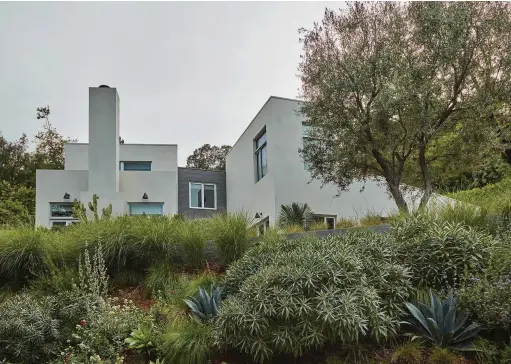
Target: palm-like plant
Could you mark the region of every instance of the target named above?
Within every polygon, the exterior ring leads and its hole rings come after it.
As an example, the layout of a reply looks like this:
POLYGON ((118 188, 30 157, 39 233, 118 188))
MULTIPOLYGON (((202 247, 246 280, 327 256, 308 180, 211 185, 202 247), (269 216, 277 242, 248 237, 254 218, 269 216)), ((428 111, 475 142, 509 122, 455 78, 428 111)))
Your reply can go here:
POLYGON ((211 284, 210 289, 210 293, 200 287, 199 289, 199 293, 197 297, 189 297, 183 301, 187 304, 187 305, 193 314, 202 321, 208 321, 217 317, 221 304, 222 296, 221 298, 222 291, 222 287, 215 287, 214 284, 211 284))
POLYGON ((307 203, 300 203, 294 202, 289 205, 281 205, 281 210, 278 218, 278 222, 279 226, 283 227, 293 225, 298 225, 303 227, 307 227, 313 220, 313 211, 307 203))
POLYGON ((464 328, 469 316, 462 312, 458 312, 456 301, 451 291, 443 302, 438 295, 431 292, 431 305, 429 306, 419 302, 416 306, 408 302, 404 303, 413 317, 413 320, 402 322, 410 326, 422 337, 430 341, 437 346, 442 347, 448 347, 457 350, 474 350, 473 345, 469 342, 481 331, 481 327, 478 323, 473 323, 464 328))

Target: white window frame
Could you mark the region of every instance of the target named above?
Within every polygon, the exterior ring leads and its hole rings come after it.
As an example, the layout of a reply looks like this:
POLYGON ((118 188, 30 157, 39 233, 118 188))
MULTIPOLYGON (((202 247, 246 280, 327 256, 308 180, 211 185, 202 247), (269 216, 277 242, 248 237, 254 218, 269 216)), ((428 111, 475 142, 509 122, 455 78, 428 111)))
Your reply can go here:
POLYGON ((54 226, 53 223, 58 222, 64 222, 66 227, 67 226, 80 222, 78 221, 80 220, 73 218, 58 218, 60 219, 55 218, 54 219, 50 219, 50 228, 54 226))
POLYGON ((216 183, 202 182, 196 182, 190 181, 189 184, 189 208, 191 209, 212 210, 217 210, 217 188, 216 183), (201 196, 202 200, 201 203, 202 207, 193 207, 192 204, 192 197, 191 188, 192 184, 202 185, 201 186, 201 196), (213 208, 209 207, 203 207, 205 206, 204 201, 205 196, 204 191, 204 185, 213 185, 214 187, 214 206, 213 208))
POLYGON ((324 224, 328 224, 327 221, 327 219, 334 219, 333 229, 336 229, 337 220, 337 216, 335 215, 331 215, 315 214, 314 217, 322 219, 324 224))
POLYGON ((60 205, 64 205, 73 206, 73 204, 69 202, 65 201, 67 202, 50 202, 49 205, 49 217, 50 227, 54 226, 53 225, 53 222, 66 222, 66 226, 70 225, 74 222, 78 222, 79 221, 76 217, 72 216, 67 217, 65 216, 52 216, 52 205, 56 205, 56 204, 60 205))
POLYGON ((266 234, 270 228, 269 217, 270 216, 265 216, 267 217, 260 219, 262 220, 252 226, 256 228, 256 232, 257 236, 261 236, 266 234), (260 230, 262 226, 263 233, 262 235, 260 230))

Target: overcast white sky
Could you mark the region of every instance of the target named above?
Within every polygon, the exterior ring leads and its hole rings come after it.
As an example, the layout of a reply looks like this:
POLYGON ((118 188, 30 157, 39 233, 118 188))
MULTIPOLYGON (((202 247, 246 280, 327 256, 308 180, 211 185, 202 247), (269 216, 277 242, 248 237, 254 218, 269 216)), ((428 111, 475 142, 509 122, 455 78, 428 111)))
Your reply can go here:
POLYGON ((185 165, 186 157, 196 148, 205 143, 221 145, 234 143, 270 95, 296 98, 300 85, 297 69, 301 52, 298 31, 300 27, 311 28, 314 21, 321 21, 325 7, 336 8, 343 6, 343 2, 205 3, 10 3, 2 2, 0 7, 0 131, 9 140, 17 139, 24 131, 31 138, 37 131, 41 123, 35 119, 36 107, 49 105, 52 113, 51 122, 61 134, 86 142, 88 138, 88 87, 104 84, 117 88, 121 99, 121 135, 127 143, 178 143, 179 165, 185 165))

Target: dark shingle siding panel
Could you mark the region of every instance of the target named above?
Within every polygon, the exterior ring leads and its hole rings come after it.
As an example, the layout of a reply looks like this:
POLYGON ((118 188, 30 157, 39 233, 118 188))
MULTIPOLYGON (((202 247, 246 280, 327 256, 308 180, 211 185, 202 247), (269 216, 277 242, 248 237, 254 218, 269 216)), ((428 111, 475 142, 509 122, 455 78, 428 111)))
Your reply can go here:
POLYGON ((225 171, 217 171, 188 168, 178 167, 178 213, 182 214, 187 218, 198 218, 207 217, 217 211, 226 210, 227 206, 226 185, 226 178, 225 171), (217 198, 217 210, 209 210, 193 209, 189 208, 189 182, 213 183, 216 184, 217 198))

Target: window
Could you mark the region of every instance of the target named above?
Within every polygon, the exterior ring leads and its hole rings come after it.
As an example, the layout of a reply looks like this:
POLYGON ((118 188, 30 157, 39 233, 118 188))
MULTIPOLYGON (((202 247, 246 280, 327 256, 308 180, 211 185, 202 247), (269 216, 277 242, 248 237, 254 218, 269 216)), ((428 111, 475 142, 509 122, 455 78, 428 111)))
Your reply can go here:
POLYGON ((323 223, 327 225, 327 229, 330 230, 335 229, 336 221, 336 216, 329 215, 331 216, 325 215, 315 215, 315 221, 318 223, 323 223))
POLYGON ((266 217, 264 221, 260 222, 257 226, 257 235, 260 236, 264 235, 269 229, 270 228, 269 217, 266 217))
POLYGON ((129 203, 129 214, 132 215, 163 215, 163 203, 129 203))
POLYGON ((190 182, 189 190, 190 200, 189 208, 206 209, 217 209, 216 192, 216 184, 190 182))
POLYGON ((266 131, 264 130, 263 134, 258 137, 255 141, 255 148, 256 170, 256 182, 262 179, 267 173, 267 148, 266 131))
POLYGON ((70 203, 50 203, 51 217, 52 218, 73 218, 73 205, 70 203))
POLYGON ((120 163, 120 170, 125 171, 151 171, 152 162, 150 161, 138 161, 134 162, 122 161, 120 163))

